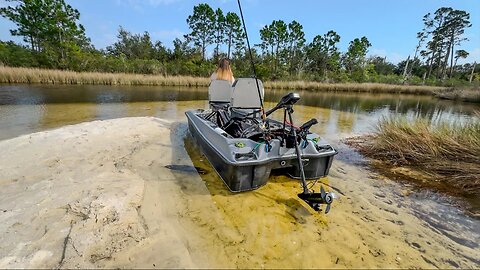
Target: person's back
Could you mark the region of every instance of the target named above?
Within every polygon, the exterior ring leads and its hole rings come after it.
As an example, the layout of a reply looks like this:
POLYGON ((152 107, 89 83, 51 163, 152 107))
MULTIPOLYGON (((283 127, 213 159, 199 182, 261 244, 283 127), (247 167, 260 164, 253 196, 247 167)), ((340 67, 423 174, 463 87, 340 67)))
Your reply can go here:
POLYGON ((224 80, 228 81, 233 84, 234 80, 235 80, 231 69, 229 60, 226 58, 222 58, 219 63, 217 70, 212 74, 210 78, 212 81, 215 80, 224 80))

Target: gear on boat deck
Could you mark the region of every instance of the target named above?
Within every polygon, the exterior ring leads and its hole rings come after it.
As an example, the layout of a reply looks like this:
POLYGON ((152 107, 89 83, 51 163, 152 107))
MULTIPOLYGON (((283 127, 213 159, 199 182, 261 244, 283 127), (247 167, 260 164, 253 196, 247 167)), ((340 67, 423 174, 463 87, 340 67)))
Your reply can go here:
POLYGON ((284 96, 276 106, 263 115, 268 116, 281 108, 284 112, 284 117, 282 122, 273 119, 261 117, 264 92, 262 81, 253 78, 240 78, 231 85, 228 81, 214 80, 208 89, 210 109, 206 110, 199 109, 186 112, 190 132, 211 164, 230 191, 235 192, 254 190, 266 184, 272 170, 280 170, 293 178, 300 179, 303 191, 298 197, 318 212, 321 204, 326 204, 325 212, 328 212, 334 197, 333 193, 325 192, 322 187, 319 193, 309 189, 308 179, 317 179, 328 175, 336 150, 318 135, 309 131, 310 127, 318 123, 316 119, 312 119, 297 128, 293 123, 293 106, 301 97, 295 93, 290 93, 284 96), (259 91, 262 101, 251 97, 257 93, 256 84, 259 84, 259 91))

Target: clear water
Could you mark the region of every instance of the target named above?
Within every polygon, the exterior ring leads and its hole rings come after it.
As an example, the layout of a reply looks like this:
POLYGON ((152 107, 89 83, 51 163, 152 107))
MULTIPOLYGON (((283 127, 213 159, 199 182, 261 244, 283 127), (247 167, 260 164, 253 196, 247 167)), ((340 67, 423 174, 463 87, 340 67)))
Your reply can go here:
MULTIPOLYGON (((0 141, 21 135, 92 120, 136 116, 156 116, 177 122, 171 132, 172 142, 175 152, 175 160, 184 161, 202 169, 204 174, 192 176, 192 172, 175 174, 188 191, 188 178, 200 178, 208 190, 208 200, 212 200, 215 211, 196 205, 205 205, 205 197, 199 195, 188 197, 190 209, 181 216, 193 225, 192 230, 202 239, 201 244, 193 246, 212 256, 218 267, 345 268, 364 268, 368 267, 393 268, 480 268, 480 219, 464 213, 464 208, 458 206, 458 200, 402 181, 395 181, 368 168, 361 156, 340 141, 345 138, 371 132, 380 118, 391 115, 422 116, 435 121, 464 121, 475 116, 480 110, 479 105, 438 100, 432 97, 360 93, 350 94, 299 92, 302 98, 295 107, 294 120, 299 124, 315 117, 320 122, 311 129, 322 135, 340 150, 328 176, 321 184, 340 195, 328 215, 311 212, 295 195, 301 190, 298 181, 282 176, 272 176, 269 183, 256 191, 237 194, 229 193, 210 165, 189 139, 184 112, 191 109, 208 107, 206 88, 118 87, 108 86, 0 85, 0 141)), ((266 90, 266 106, 271 107, 287 92, 266 90)), ((479 203, 479 198, 471 198, 472 204, 479 203)), ((279 113, 272 117, 281 118, 279 113)))

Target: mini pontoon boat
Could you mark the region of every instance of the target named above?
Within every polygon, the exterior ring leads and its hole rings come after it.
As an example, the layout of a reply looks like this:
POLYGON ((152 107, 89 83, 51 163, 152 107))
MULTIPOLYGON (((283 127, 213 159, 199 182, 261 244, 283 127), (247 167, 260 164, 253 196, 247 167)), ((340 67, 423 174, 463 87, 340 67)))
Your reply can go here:
POLYGON ((237 0, 244 30, 254 78, 240 78, 231 85, 229 81, 213 80, 208 90, 210 109, 206 110, 199 109, 186 112, 190 132, 211 164, 217 172, 230 191, 235 192, 254 190, 266 184, 272 170, 280 169, 291 177, 301 179, 303 192, 297 195, 316 211, 320 211, 320 204, 326 204, 325 213, 329 210, 335 194, 326 192, 321 186, 320 192, 315 192, 309 189, 306 179, 316 179, 328 175, 336 150, 316 134, 309 131, 310 127, 318 122, 314 118, 299 127, 294 126, 292 117, 293 106, 301 97, 295 93, 290 93, 284 96, 274 108, 265 113, 263 104, 264 90, 262 82, 257 79, 255 67, 241 7, 240 0, 237 0), (283 123, 266 117, 271 114, 279 109, 283 109, 283 123))
POLYGON ((232 86, 228 81, 213 80, 208 90, 210 108, 206 110, 200 109, 186 112, 190 132, 206 157, 230 191, 235 192, 242 192, 256 189, 266 184, 272 171, 279 170, 294 178, 301 179, 303 190, 298 196, 316 210, 320 211, 320 204, 328 204, 324 212, 328 212, 333 199, 333 194, 325 192, 322 187, 319 194, 309 190, 306 180, 319 178, 328 175, 336 150, 318 135, 309 131, 310 127, 318 122, 314 118, 299 127, 294 126, 292 117, 293 105, 301 98, 295 93, 290 93, 284 96, 276 106, 267 112, 263 112, 263 104, 264 90, 262 82, 254 78, 239 78, 232 86), (268 118, 274 111, 283 110, 283 122, 278 121, 268 118))

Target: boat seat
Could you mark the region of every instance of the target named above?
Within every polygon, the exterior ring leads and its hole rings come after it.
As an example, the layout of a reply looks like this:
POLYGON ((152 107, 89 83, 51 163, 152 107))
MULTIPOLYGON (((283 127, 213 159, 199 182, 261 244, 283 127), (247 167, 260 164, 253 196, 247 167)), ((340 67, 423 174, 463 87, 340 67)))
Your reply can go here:
POLYGON ((229 81, 223 80, 213 80, 210 85, 208 89, 209 103, 211 108, 222 108, 227 107, 230 103, 232 98, 233 88, 229 81))
MULTIPOLYGON (((233 92, 231 100, 230 111, 232 117, 240 118, 244 118, 246 115, 250 115, 254 117, 258 117, 260 115, 261 103, 259 99, 259 96, 256 83, 255 78, 239 78, 233 85, 233 92)), ((262 81, 258 80, 262 102, 264 98, 264 89, 262 81)))

